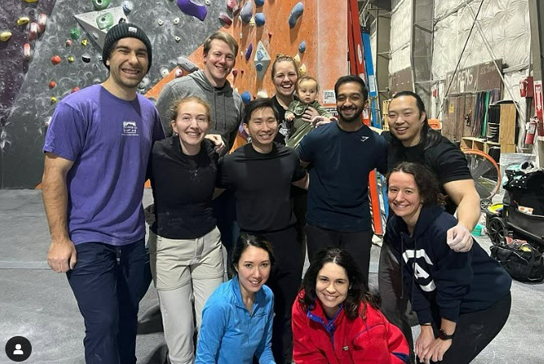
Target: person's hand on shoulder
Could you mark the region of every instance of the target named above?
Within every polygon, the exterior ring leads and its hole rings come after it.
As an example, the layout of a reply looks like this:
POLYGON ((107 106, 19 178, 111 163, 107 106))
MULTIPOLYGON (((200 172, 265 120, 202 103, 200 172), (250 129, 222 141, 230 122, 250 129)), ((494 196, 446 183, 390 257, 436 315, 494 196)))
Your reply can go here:
POLYGON ((310 106, 308 106, 302 116, 302 120, 306 122, 311 123, 313 119, 319 116, 319 112, 314 108, 310 106))
POLYGON ((213 142, 215 147, 214 148, 215 152, 219 154, 222 152, 225 147, 225 144, 220 134, 208 134, 204 137, 207 139, 213 142))
POLYGON ((473 243, 473 239, 470 231, 462 224, 458 223, 457 225, 451 228, 447 232, 447 243, 450 248, 456 252, 467 252, 471 250, 473 243))
POLYGON ((314 117, 311 122, 312 126, 315 128, 322 126, 334 121, 336 121, 338 120, 334 117, 329 118, 324 116, 319 116, 319 115, 315 117, 314 117))

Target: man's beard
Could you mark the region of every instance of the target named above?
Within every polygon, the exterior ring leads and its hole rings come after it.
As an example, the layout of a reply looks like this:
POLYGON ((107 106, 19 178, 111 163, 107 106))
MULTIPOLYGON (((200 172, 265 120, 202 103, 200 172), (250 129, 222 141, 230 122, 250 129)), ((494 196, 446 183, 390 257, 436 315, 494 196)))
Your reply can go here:
POLYGON ((361 119, 361 115, 363 111, 362 109, 357 112, 357 110, 352 116, 348 117, 345 117, 341 111, 337 109, 338 114, 340 118, 343 122, 349 123, 362 120, 361 119))

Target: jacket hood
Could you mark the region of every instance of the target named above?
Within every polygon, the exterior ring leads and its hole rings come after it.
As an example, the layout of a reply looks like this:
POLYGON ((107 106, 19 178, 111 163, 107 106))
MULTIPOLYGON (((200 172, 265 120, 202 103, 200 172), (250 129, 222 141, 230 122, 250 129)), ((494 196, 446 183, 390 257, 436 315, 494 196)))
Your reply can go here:
POLYGON ((227 94, 232 93, 233 90, 228 80, 225 81, 225 85, 221 88, 216 88, 210 83, 203 70, 198 71, 194 72, 187 76, 194 79, 196 83, 203 88, 206 92, 222 94, 227 94))

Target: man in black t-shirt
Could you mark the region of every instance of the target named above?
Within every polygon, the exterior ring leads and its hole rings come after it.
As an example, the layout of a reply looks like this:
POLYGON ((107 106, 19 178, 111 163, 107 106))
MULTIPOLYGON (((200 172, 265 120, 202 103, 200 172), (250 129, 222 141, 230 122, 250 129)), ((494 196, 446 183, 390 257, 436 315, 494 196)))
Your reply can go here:
POLYGON ((271 99, 257 99, 247 104, 242 121, 244 129, 251 139, 250 143, 239 148, 230 155, 225 156, 220 166, 220 186, 234 191, 238 222, 241 232, 264 235, 273 246, 276 262, 267 285, 273 290, 275 296, 272 347, 276 363, 291 363, 292 353, 291 309, 297 294, 301 278, 304 258, 295 227, 295 218, 290 199, 291 184, 301 188, 308 188, 308 175, 300 165, 296 152, 292 149, 275 142, 274 139, 278 131, 278 114, 271 99))
MULTIPOLYGON (((440 184, 442 191, 447 197, 446 210, 452 214, 457 210, 458 224, 449 230, 447 236, 447 242, 451 249, 457 252, 468 252, 472 246, 471 232, 477 223, 480 216, 480 200, 463 152, 446 138, 429 127, 423 102, 418 95, 410 91, 403 91, 396 94, 389 105, 388 120, 390 131, 382 134, 389 141, 388 154, 388 170, 392 169, 401 162, 406 161, 424 164, 434 172, 440 184)), ((391 252, 389 247, 384 243, 381 251, 379 273, 379 288, 382 301, 381 309, 389 321, 401 328, 409 342, 412 351, 413 345, 413 340, 407 315, 409 294, 401 298, 401 274, 399 264, 391 252)), ((416 351, 421 345, 416 344, 416 351)))

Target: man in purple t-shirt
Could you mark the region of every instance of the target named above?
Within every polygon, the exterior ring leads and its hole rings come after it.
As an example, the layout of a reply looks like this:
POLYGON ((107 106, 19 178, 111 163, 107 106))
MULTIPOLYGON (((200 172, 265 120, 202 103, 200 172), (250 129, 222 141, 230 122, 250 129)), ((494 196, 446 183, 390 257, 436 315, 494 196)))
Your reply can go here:
POLYGON ((164 138, 158 114, 152 103, 136 92, 138 85, 149 70, 152 61, 151 44, 145 33, 133 24, 121 23, 108 30, 103 49, 103 62, 109 70, 109 77, 101 84, 91 86, 66 97, 58 104, 47 132, 44 149, 45 157, 43 181, 43 198, 52 241, 48 253, 48 263, 55 272, 66 273, 85 323, 86 333, 84 341, 86 362, 115 364, 136 363, 135 349, 139 295, 143 285, 145 224, 141 203, 148 159, 153 141, 164 138))

